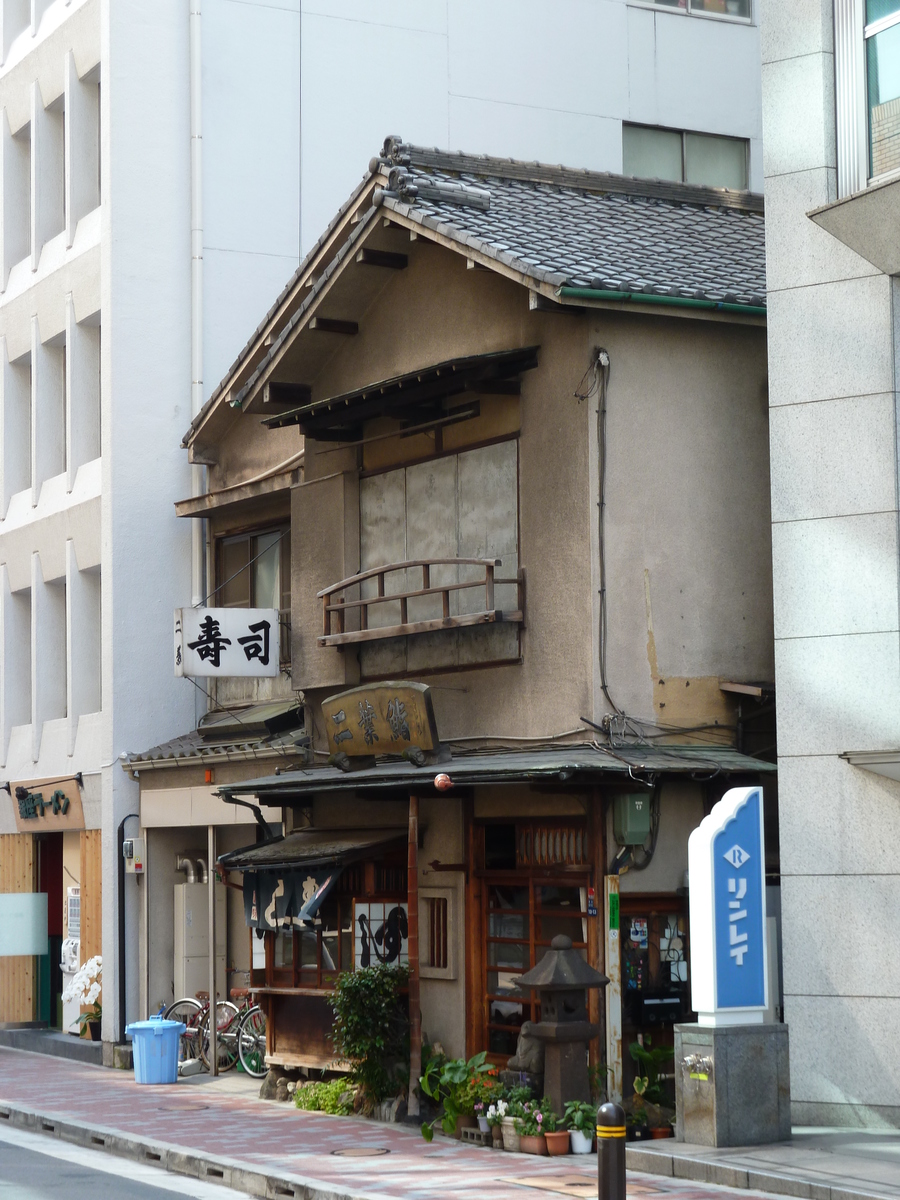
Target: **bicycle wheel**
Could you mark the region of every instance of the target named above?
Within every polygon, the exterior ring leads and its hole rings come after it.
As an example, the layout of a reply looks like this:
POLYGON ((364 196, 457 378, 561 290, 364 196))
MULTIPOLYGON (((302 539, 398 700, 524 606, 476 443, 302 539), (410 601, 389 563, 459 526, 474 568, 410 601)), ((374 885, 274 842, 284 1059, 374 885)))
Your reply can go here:
POLYGON ((266 1016, 257 1004, 248 1010, 241 1021, 238 1034, 239 1060, 244 1071, 252 1077, 261 1078, 268 1074, 265 1060, 266 1050, 266 1016))
POLYGON ((204 1006, 194 998, 186 997, 175 1002, 166 1009, 163 1015, 166 1020, 176 1020, 185 1024, 186 1029, 179 1039, 178 1061, 184 1061, 200 1057, 200 1033, 204 1012, 204 1006))
MULTIPOLYGON (((234 1068, 238 1060, 238 1046, 239 1008, 229 1001, 218 1001, 216 1007, 217 1060, 219 1073, 234 1068)), ((203 1017, 200 1035, 200 1056, 205 1066, 210 1070, 209 1037, 209 1011, 203 1017)))

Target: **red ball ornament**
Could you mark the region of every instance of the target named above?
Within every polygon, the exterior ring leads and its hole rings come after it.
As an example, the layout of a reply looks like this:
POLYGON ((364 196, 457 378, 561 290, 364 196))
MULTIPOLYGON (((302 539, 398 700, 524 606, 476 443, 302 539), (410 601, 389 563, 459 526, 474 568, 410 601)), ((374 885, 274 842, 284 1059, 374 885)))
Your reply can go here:
POLYGON ((450 789, 453 787, 453 783, 449 775, 445 773, 440 773, 435 777, 434 784, 435 788, 442 792, 450 789))

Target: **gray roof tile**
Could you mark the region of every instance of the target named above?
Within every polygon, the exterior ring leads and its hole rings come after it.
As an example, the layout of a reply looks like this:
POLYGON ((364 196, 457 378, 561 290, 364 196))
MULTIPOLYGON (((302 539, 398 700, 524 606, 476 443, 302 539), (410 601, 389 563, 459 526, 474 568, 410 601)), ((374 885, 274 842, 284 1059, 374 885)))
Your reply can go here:
POLYGON ((410 147, 409 183, 455 183, 491 191, 489 209, 415 196, 406 200, 401 193, 384 201, 389 207, 465 245, 476 245, 496 260, 541 280, 553 278, 572 286, 647 291, 758 306, 765 294, 764 217, 756 197, 747 197, 746 207, 734 193, 722 193, 722 204, 711 203, 717 196, 707 188, 661 188, 658 196, 637 180, 632 194, 625 179, 614 180, 616 188, 597 186, 602 178, 585 172, 583 187, 571 186, 572 172, 564 171, 565 185, 506 175, 503 161, 486 159, 483 171, 457 170, 462 157, 410 147))

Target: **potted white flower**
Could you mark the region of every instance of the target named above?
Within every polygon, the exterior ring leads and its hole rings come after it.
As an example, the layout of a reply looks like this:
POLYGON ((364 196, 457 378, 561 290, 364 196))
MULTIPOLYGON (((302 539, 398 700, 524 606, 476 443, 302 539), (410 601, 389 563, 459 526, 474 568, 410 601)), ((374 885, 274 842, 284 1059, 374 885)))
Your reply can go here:
POLYGON ((87 1035, 91 1041, 100 1041, 101 1032, 102 1007, 100 1000, 102 989, 102 956, 95 956, 80 967, 67 986, 62 996, 63 1002, 76 1002, 82 1007, 89 1007, 89 1011, 81 1013, 77 1020, 80 1027, 81 1036, 87 1035))

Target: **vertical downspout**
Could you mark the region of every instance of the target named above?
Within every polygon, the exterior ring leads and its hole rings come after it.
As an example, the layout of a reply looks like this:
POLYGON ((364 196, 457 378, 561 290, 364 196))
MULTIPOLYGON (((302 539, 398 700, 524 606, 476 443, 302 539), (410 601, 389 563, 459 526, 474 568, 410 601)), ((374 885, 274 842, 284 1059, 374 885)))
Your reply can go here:
MULTIPOLYGON (((202 0, 190 0, 189 32, 190 54, 190 146, 191 204, 191 420, 197 416, 203 404, 203 186, 202 127, 202 0)), ((191 518, 191 589, 193 607, 200 605, 206 600, 206 519, 191 518)), ((194 463, 191 468, 191 490, 193 496, 200 496, 205 490, 204 467, 194 463)), ((201 695, 197 693, 198 706, 197 719, 203 715, 201 695)))

